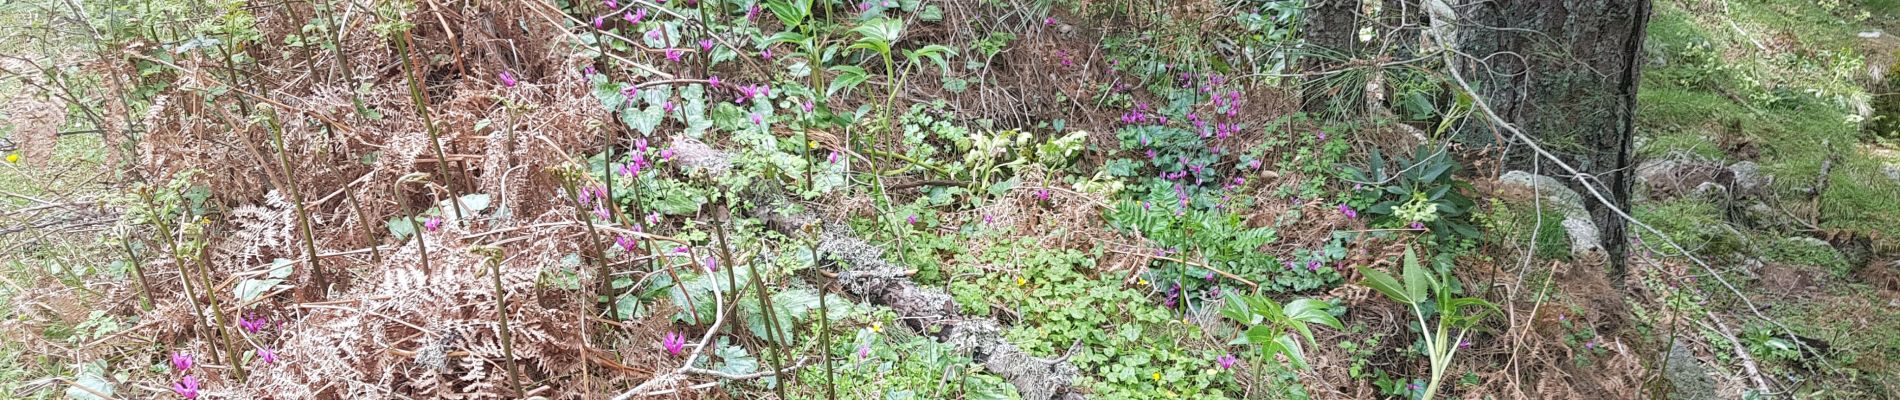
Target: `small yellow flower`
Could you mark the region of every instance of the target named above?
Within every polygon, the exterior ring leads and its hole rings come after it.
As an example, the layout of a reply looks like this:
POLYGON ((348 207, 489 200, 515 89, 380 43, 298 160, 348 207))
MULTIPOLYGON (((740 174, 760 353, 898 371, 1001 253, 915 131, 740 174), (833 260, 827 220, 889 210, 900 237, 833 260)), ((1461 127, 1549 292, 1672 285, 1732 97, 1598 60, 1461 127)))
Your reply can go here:
POLYGON ((1152 375, 1153 379, 1158 382, 1162 380, 1162 374, 1159 372, 1154 372, 1152 375))
POLYGON ((1144 278, 1138 278, 1139 279, 1138 281, 1139 285, 1146 286, 1150 285, 1150 282, 1144 278))
POLYGON ((815 149, 818 147, 817 141, 813 140, 808 140, 808 148, 815 149))
POLYGON ((1025 278, 1019 276, 1019 277, 1016 278, 1016 284, 1020 286, 1026 285, 1026 281, 1027 282, 1025 278))
POLYGON ((20 157, 19 153, 11 153, 6 156, 6 161, 9 163, 18 163, 21 157, 20 157))
POLYGON ((874 333, 881 333, 881 330, 882 326, 881 321, 877 321, 873 323, 872 329, 874 333))

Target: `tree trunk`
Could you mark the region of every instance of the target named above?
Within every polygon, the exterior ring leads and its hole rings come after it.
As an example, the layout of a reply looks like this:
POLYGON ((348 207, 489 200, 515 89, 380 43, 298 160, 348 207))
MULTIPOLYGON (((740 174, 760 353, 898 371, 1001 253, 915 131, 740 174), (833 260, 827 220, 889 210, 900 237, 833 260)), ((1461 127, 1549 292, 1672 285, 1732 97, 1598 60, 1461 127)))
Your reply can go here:
MULTIPOLYGON (((1302 73, 1314 73, 1336 69, 1348 64, 1359 54, 1358 37, 1361 0, 1321 0, 1307 8, 1301 31, 1305 41, 1299 64, 1302 73)), ((1335 75, 1310 75, 1302 83, 1303 110, 1310 114, 1324 115, 1330 112, 1351 115, 1360 103, 1353 101, 1364 87, 1345 87, 1335 75)))
MULTIPOLYGON (((1455 47, 1463 53, 1458 66, 1496 112, 1581 173, 1594 174, 1609 201, 1627 211, 1631 180, 1632 146, 1636 93, 1640 78, 1642 42, 1651 7, 1651 0, 1464 0, 1453 6, 1458 15, 1455 47)), ((1620 286, 1626 269, 1627 241, 1625 222, 1574 182, 1600 230, 1613 284, 1620 286)), ((1474 126, 1463 131, 1466 141, 1493 142, 1499 137, 1490 127, 1474 126)), ((1527 168, 1536 158, 1528 155, 1509 161, 1515 168, 1527 168)))

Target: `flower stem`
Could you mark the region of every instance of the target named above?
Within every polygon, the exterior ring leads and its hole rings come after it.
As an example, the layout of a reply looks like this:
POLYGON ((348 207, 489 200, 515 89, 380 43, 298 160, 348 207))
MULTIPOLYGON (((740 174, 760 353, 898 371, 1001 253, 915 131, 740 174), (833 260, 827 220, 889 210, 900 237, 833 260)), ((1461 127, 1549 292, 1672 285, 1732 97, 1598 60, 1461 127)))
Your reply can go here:
MULTIPOLYGON (((499 326, 499 333, 501 344, 508 370, 511 385, 517 398, 522 397, 524 393, 521 383, 519 368, 512 352, 511 333, 508 316, 509 312, 505 289, 501 277, 502 251, 499 247, 487 246, 480 246, 470 250, 486 256, 486 264, 488 265, 497 305, 497 319, 499 326)), ((587 356, 583 353, 583 363, 587 356)))

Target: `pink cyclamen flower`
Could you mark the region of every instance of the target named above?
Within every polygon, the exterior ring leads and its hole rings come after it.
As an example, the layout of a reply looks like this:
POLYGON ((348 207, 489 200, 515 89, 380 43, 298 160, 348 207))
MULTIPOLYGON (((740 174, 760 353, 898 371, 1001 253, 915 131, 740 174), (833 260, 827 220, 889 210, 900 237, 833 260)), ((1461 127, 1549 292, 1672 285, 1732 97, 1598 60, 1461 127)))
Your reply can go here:
POLYGON ((827 157, 827 162, 834 164, 838 163, 839 157, 839 153, 836 151, 832 151, 827 157))
POLYGON ((690 248, 686 246, 679 246, 672 250, 676 254, 687 254, 690 252, 690 248))
POLYGON ((1358 216, 1357 212, 1350 207, 1350 206, 1346 204, 1342 204, 1337 208, 1340 212, 1350 219, 1356 219, 1358 216))
POLYGON ((703 264, 707 272, 714 272, 718 271, 718 261, 715 257, 709 256, 704 260, 703 264))
POLYGON ((592 66, 587 66, 582 69, 584 77, 590 77, 596 73, 596 69, 592 66))
POLYGON ((652 212, 646 216, 646 222, 650 225, 656 225, 660 223, 662 218, 661 214, 657 212, 652 212))
POLYGON ((994 216, 990 214, 985 214, 983 218, 985 224, 993 224, 994 222, 994 216))
POLYGON ((674 62, 680 62, 683 55, 683 51, 679 49, 674 48, 670 48, 665 50, 664 55, 668 60, 674 62))
POLYGON ((709 38, 699 40, 699 45, 702 51, 711 51, 714 45, 714 40, 709 38))
POLYGON ((814 110, 815 104, 810 101, 805 101, 801 106, 802 111, 806 113, 810 113, 814 110))
POLYGON ((623 21, 624 20, 630 24, 637 24, 642 17, 633 12, 629 12, 622 14, 623 21))
POLYGON ((908 224, 910 224, 914 225, 918 223, 918 216, 914 214, 913 214, 909 216, 908 216, 906 220, 908 224))
POLYGON ((190 354, 181 352, 171 354, 170 359, 170 364, 175 370, 182 371, 190 370, 194 363, 194 358, 190 354))
MULTIPOLYGON (((670 113, 674 111, 675 107, 674 103, 669 100, 662 103, 662 108, 665 113, 670 113)), ((663 156, 669 156, 671 152, 663 152, 663 156)))
POLYGON ((272 364, 276 362, 278 358, 274 351, 267 348, 258 348, 256 351, 257 360, 265 364, 272 364))
POLYGON ((1322 264, 1319 260, 1310 260, 1307 265, 1307 269, 1311 272, 1316 272, 1322 264))
POLYGON ((1053 17, 1046 17, 1044 21, 1045 26, 1052 26, 1056 24, 1057 23, 1057 19, 1053 17))
POLYGON ((1458 345, 1458 348, 1461 349, 1469 348, 1471 345, 1470 341, 1466 340, 1461 340, 1458 345))
POLYGON ((625 252, 631 253, 635 249, 636 244, 634 240, 626 236, 616 235, 615 240, 615 244, 625 252))
POLYGON ((639 160, 635 162, 623 164, 618 168, 618 172, 622 175, 630 178, 637 177, 642 168, 644 163, 639 160))
POLYGON ((673 356, 680 356, 685 346, 685 338, 677 332, 668 332, 663 339, 662 345, 669 354, 673 356))
POLYGON ((762 50, 760 55, 763 60, 767 61, 771 61, 773 58, 773 54, 769 48, 762 50))
POLYGON ((870 349, 869 345, 862 345, 858 350, 857 354, 860 359, 868 358, 870 354, 870 349))
POLYGON ((197 378, 191 375, 185 375, 177 382, 172 385, 172 390, 185 399, 196 399, 199 395, 200 384, 197 378))
POLYGON ((1317 139, 1323 141, 1327 139, 1327 133, 1323 131, 1319 131, 1318 133, 1317 131, 1317 139))
POLYGON ((1041 201, 1049 201, 1051 197, 1051 192, 1047 189, 1039 189, 1034 192, 1034 196, 1041 201))
POLYGON ((597 16, 592 22, 592 26, 596 29, 600 29, 604 27, 604 17, 597 16))
POLYGON ((1230 354, 1219 356, 1216 360, 1219 366, 1224 369, 1231 369, 1238 361, 1237 357, 1230 354))
POLYGON ((241 317, 237 324, 246 332, 254 334, 258 332, 267 324, 266 320, 262 318, 241 317))
POLYGON ((858 4, 858 9, 862 12, 867 12, 871 9, 872 5, 868 2, 862 2, 858 4))
POLYGON ((1424 230, 1424 225, 1418 221, 1414 221, 1410 224, 1410 228, 1414 230, 1424 230))
POLYGON ((616 0, 604 0, 604 5, 605 3, 606 8, 612 9, 620 7, 619 6, 616 0))
POLYGON ((439 216, 430 216, 425 222, 424 226, 426 230, 430 232, 434 232, 438 230, 443 223, 443 219, 439 216))
POLYGON ((503 71, 498 74, 499 81, 505 87, 511 88, 517 85, 518 81, 509 71, 503 71))
POLYGON ((746 11, 746 18, 748 21, 752 21, 756 22, 757 17, 760 13, 761 9, 757 3, 755 3, 748 7, 746 11))
POLYGON ((750 114, 750 120, 756 125, 763 125, 763 119, 761 115, 756 113, 750 114))
MULTIPOLYGON (((666 161, 670 161, 674 154, 673 150, 669 148, 665 149, 662 149, 660 153, 662 160, 666 161)), ((670 100, 665 106, 666 110, 670 112, 672 108, 670 100)))
POLYGON ((707 79, 708 85, 712 86, 716 86, 720 84, 720 79, 717 75, 713 75, 707 79))
POLYGON ((647 12, 645 8, 640 8, 635 10, 629 22, 636 23, 643 19, 647 16, 647 12))

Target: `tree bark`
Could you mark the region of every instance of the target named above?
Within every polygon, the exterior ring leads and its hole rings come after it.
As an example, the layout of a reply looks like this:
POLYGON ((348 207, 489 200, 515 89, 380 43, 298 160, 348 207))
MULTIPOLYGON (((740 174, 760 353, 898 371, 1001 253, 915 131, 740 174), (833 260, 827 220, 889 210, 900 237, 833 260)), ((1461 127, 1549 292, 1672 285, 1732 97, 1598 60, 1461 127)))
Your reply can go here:
MULTIPOLYGON (((1632 142, 1644 33, 1651 10, 1651 0, 1464 0, 1453 6, 1459 14, 1455 47, 1464 54, 1459 65, 1483 98, 1497 111, 1499 117, 1518 126, 1552 153, 1584 173, 1593 175, 1616 207, 1627 211, 1632 178, 1632 142)), ((1626 223, 1600 202, 1585 202, 1596 224, 1600 227, 1612 284, 1621 286, 1628 254, 1626 223)), ((1462 133, 1466 141, 1497 143, 1498 136, 1492 128, 1470 124, 1462 133)), ((1514 167, 1524 168, 1536 161, 1533 155, 1506 161, 1514 167)))
MULTIPOLYGON (((1361 0, 1319 0, 1308 7, 1301 31, 1305 42, 1299 63, 1302 73, 1315 73, 1339 68, 1350 63, 1359 54, 1358 37, 1361 0)), ((1325 115, 1332 113, 1351 115, 1359 103, 1350 100, 1356 96, 1340 96, 1344 94, 1358 94, 1364 87, 1344 87, 1322 76, 1309 76, 1302 83, 1303 110, 1310 114, 1325 115)))

